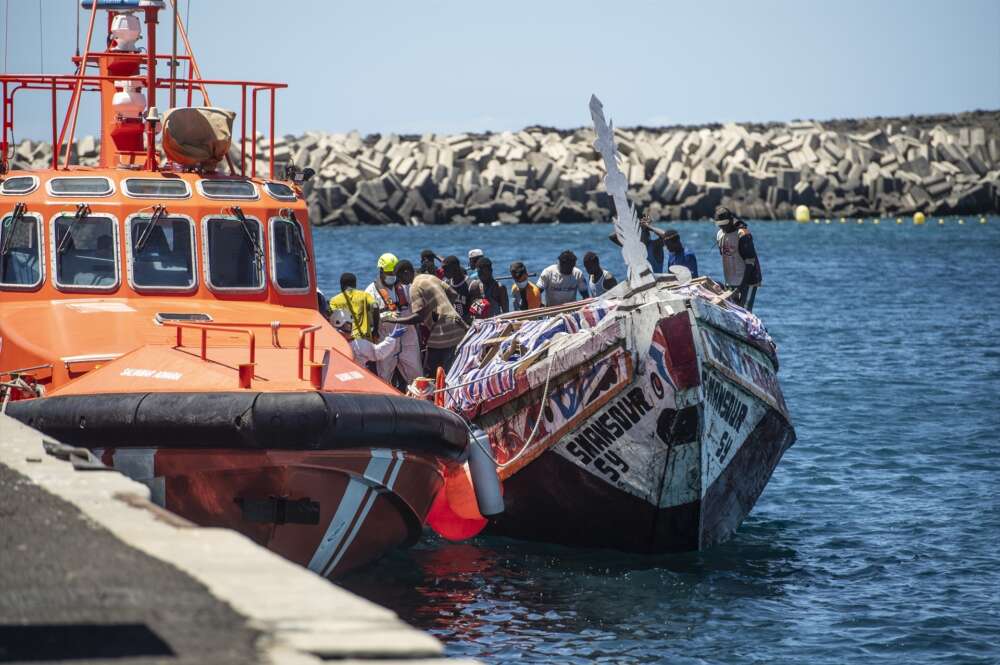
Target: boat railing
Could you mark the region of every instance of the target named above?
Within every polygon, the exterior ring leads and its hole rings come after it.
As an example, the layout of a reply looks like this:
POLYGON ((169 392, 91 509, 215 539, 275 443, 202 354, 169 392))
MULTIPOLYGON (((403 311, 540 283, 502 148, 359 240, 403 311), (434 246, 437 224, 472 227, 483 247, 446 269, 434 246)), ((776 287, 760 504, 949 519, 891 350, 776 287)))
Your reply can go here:
POLYGON ((240 363, 238 367, 240 388, 250 388, 254 375, 254 369, 256 357, 256 339, 253 331, 245 328, 217 325, 207 325, 199 323, 180 322, 166 321, 163 325, 176 328, 176 343, 174 348, 183 348, 183 329, 188 328, 200 331, 200 356, 203 361, 207 361, 207 333, 211 331, 244 334, 248 336, 249 344, 249 363, 240 363))
POLYGON ((309 358, 311 370, 310 378, 315 386, 317 380, 315 375, 318 370, 314 360, 315 346, 315 334, 320 328, 319 324, 300 329, 298 341, 298 378, 303 381, 304 367, 304 353, 306 338, 309 337, 309 358))
MULTIPOLYGON (((66 75, 20 75, 0 74, 0 89, 2 93, 2 125, 0 133, 0 174, 8 170, 10 154, 13 149, 15 95, 22 90, 49 92, 52 138, 52 169, 68 168, 73 137, 71 126, 75 129, 75 121, 71 123, 64 122, 61 132, 58 126, 59 111, 58 98, 60 92, 71 92, 76 99, 82 92, 99 92, 103 83, 111 82, 134 81, 145 85, 148 79, 143 76, 103 76, 94 74, 66 75), (60 157, 64 162, 60 168, 60 157)), ((275 92, 288 86, 283 83, 190 78, 156 78, 156 88, 162 90, 174 89, 187 93, 187 106, 192 106, 194 91, 198 91, 204 104, 211 105, 207 92, 207 86, 240 88, 240 151, 239 164, 230 163, 230 171, 241 176, 258 177, 256 148, 247 156, 247 139, 256 141, 261 92, 268 93, 269 147, 269 175, 275 178, 275 92)), ((74 113, 75 102, 72 98, 66 110, 68 116, 74 113)))
MULTIPOLYGON (((321 329, 321 325, 291 324, 278 321, 266 322, 218 322, 211 324, 196 322, 184 322, 164 321, 163 325, 177 328, 175 348, 183 346, 182 341, 183 328, 188 328, 202 331, 200 353, 202 360, 207 360, 207 340, 206 331, 235 332, 248 334, 250 342, 250 368, 255 364, 256 337, 251 328, 270 328, 272 335, 272 348, 281 348, 278 334, 282 328, 298 330, 297 353, 297 376, 299 380, 305 380, 306 362, 306 348, 308 343, 308 365, 310 369, 309 380, 317 389, 322 382, 321 377, 322 366, 315 363, 315 334, 321 329)), ((254 376, 251 370, 250 379, 254 376)))

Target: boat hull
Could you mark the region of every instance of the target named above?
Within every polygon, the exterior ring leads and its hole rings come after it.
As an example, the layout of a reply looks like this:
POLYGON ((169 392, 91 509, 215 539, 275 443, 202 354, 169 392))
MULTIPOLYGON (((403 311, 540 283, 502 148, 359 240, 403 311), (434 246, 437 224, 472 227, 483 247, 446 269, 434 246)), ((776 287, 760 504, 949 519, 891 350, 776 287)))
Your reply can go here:
POLYGON ((697 499, 663 507, 606 482, 602 474, 581 467, 554 450, 548 451, 504 482, 505 513, 489 522, 488 532, 507 537, 585 547, 607 548, 644 553, 680 552, 706 548, 729 539, 752 509, 781 457, 794 440, 794 432, 785 420, 775 412, 769 412, 741 445, 727 467, 697 499))
POLYGON ((393 548, 412 544, 418 539, 432 503, 448 471, 459 465, 468 444, 467 428, 458 416, 426 402, 401 396, 358 393, 233 391, 208 393, 152 392, 63 395, 11 402, 7 413, 64 443, 92 449, 105 464, 150 487, 153 501, 200 526, 230 528, 323 576, 334 578, 375 560, 393 548))
POLYGON ((617 301, 598 301, 551 317, 551 325, 537 318, 518 329, 495 324, 469 337, 461 358, 471 367, 481 358, 504 358, 510 338, 528 349, 532 339, 552 339, 544 354, 506 381, 475 385, 455 395, 451 406, 472 419, 487 435, 503 483, 505 511, 489 519, 488 531, 511 537, 573 545, 652 553, 703 549, 728 540, 751 511, 785 451, 794 443, 795 434, 777 377, 777 359, 771 339, 753 314, 713 297, 713 292, 699 285, 675 289, 665 283, 617 301))
POLYGON ((225 449, 195 451, 147 448, 115 448, 94 450, 104 463, 149 486, 155 503, 201 526, 231 528, 282 556, 332 579, 377 559, 394 548, 411 545, 419 538, 430 504, 443 482, 443 466, 434 458, 400 450, 382 449, 330 451, 248 451, 225 449))

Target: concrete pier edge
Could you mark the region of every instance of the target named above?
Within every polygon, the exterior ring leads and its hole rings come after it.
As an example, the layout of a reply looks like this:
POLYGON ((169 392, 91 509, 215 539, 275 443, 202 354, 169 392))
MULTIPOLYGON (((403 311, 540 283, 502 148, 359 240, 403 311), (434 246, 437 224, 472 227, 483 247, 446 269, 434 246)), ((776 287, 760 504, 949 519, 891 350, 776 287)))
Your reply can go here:
MULTIPOLYGON (((23 475, 46 492, 66 501, 126 545, 169 564, 206 587, 216 599, 229 605, 262 635, 257 647, 265 661, 302 665, 333 659, 344 662, 384 663, 405 661, 408 665, 442 662, 443 647, 436 639, 405 624, 393 612, 361 598, 292 563, 228 529, 198 527, 150 503, 149 488, 116 472, 83 472, 45 452, 42 441, 52 439, 0 413, 0 463, 23 475)), ((473 663, 467 660, 448 660, 452 663, 473 663)))

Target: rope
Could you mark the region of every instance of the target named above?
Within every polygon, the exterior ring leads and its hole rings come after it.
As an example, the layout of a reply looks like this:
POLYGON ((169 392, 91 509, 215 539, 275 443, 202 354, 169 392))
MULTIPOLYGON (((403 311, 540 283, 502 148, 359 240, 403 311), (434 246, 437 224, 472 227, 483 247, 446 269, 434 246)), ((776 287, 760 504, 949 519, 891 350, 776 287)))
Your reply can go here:
POLYGON ((532 430, 528 438, 516 455, 506 462, 501 464, 493 455, 491 450, 487 449, 479 440, 469 423, 463 415, 462 418, 470 434, 472 440, 495 465, 499 469, 503 469, 511 465, 520 459, 530 447, 536 434, 545 410, 544 405, 544 400, 548 395, 552 370, 555 364, 555 358, 551 356, 543 391, 541 395, 543 402, 539 409, 539 413, 532 430))

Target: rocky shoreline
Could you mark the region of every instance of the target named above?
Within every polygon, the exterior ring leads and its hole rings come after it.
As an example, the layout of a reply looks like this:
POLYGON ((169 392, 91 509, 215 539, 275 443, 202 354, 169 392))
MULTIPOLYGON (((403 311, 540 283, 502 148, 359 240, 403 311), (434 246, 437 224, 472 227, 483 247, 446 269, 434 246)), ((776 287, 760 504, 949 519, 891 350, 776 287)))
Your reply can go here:
MULTIPOLYGON (((1000 211, 1000 111, 979 111, 965 114, 759 124, 736 124, 615 130, 634 204, 655 219, 697 219, 711 216, 715 206, 724 203, 746 218, 789 219, 798 205, 807 205, 815 216, 892 216, 913 214, 986 214, 1000 211)), ((608 221, 613 205, 603 186, 604 167, 592 145, 594 134, 591 128, 568 130, 532 126, 517 132, 420 136, 339 134, 312 132, 276 140, 276 162, 314 168, 316 175, 305 187, 313 222, 319 225, 579 222, 608 221)), ((13 168, 46 166, 51 157, 50 144, 24 141, 15 150, 13 168)), ((95 162, 99 145, 89 136, 74 145, 74 157, 81 165, 95 162)), ((268 142, 259 135, 247 152, 257 151, 258 166, 267 163, 268 142)), ((239 145, 230 151, 239 160, 239 145)))

